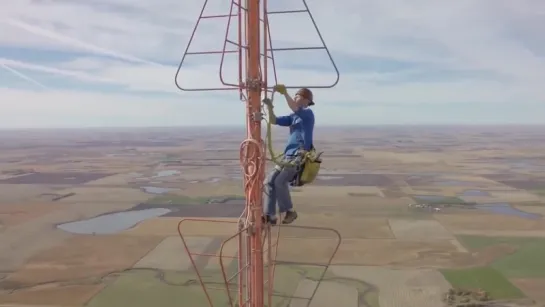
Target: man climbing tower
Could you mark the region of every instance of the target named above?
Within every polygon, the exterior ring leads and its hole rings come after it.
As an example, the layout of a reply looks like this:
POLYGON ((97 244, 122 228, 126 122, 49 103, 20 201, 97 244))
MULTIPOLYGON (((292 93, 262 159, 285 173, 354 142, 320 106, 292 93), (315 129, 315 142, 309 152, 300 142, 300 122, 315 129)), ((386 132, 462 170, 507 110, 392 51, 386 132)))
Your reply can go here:
POLYGON ((272 101, 267 99, 263 101, 267 106, 270 123, 278 126, 289 127, 289 137, 283 155, 282 161, 283 166, 276 166, 271 173, 269 173, 264 183, 264 223, 277 224, 276 207, 277 202, 280 214, 285 214, 282 221, 283 224, 290 224, 298 217, 297 212, 293 209, 293 205, 289 189, 290 182, 294 179, 300 169, 303 156, 313 148, 313 132, 315 119, 313 111, 308 107, 314 105, 313 98, 313 94, 309 89, 305 88, 300 89, 293 98, 288 94, 285 85, 277 85, 273 89, 284 96, 289 107, 293 112, 289 115, 276 117, 273 110, 272 101))

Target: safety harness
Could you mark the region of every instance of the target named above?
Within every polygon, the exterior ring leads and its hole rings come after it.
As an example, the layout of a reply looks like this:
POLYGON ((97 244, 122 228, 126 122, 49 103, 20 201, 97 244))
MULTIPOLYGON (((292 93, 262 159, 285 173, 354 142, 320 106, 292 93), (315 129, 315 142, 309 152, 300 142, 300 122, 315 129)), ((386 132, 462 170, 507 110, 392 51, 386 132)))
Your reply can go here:
MULTIPOLYGON (((263 118, 267 123, 267 145, 269 153, 271 157, 271 161, 280 167, 297 167, 298 171, 290 183, 293 187, 300 187, 304 185, 312 183, 316 178, 320 169, 322 161, 321 156, 324 152, 317 152, 313 145, 310 151, 304 153, 301 160, 296 162, 295 161, 287 162, 281 160, 284 154, 276 155, 274 152, 272 144, 272 123, 263 118)), ((272 104, 275 92, 274 90, 269 102, 272 104)), ((265 103, 262 104, 262 112, 265 113, 265 103)))
POLYGON ((312 183, 316 178, 319 172, 322 163, 321 156, 322 152, 316 154, 316 150, 313 148, 310 152, 306 153, 301 164, 297 173, 291 182, 290 181, 291 186, 298 187, 308 184, 312 183))

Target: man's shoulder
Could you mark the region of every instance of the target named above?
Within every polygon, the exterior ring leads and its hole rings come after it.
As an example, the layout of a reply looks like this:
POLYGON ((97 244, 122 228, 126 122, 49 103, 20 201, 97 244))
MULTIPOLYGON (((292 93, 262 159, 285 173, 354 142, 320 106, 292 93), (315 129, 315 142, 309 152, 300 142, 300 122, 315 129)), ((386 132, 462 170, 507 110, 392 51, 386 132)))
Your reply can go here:
POLYGON ((312 109, 308 108, 303 108, 294 113, 292 113, 301 117, 314 117, 314 114, 312 109))

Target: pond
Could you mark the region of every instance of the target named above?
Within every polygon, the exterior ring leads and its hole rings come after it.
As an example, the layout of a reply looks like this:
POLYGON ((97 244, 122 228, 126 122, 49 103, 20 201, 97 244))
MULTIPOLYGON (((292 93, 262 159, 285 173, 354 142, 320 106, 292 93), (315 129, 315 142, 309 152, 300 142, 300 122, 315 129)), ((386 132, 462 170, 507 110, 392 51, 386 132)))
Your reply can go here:
POLYGON ((142 221, 152 218, 162 216, 172 211, 170 209, 160 208, 154 208, 152 209, 148 209, 111 213, 84 220, 71 222, 58 225, 57 228, 71 233, 80 234, 113 234, 130 228, 142 221))
POLYGON ((460 205, 466 203, 461 199, 456 197, 439 195, 412 195, 412 198, 417 202, 421 203, 449 205, 460 205))
POLYGON ((484 204, 476 205, 476 208, 479 209, 495 213, 500 214, 515 216, 527 219, 540 219, 541 215, 533 213, 528 213, 512 207, 509 203, 490 203, 488 204, 484 204))
POLYGON ((163 194, 167 193, 171 191, 177 190, 178 189, 170 188, 155 187, 149 186, 145 186, 143 187, 139 187, 144 190, 144 192, 152 194, 163 194))
POLYGON ((180 172, 175 170, 164 170, 156 173, 155 178, 160 177, 167 177, 176 175, 180 174, 180 172))
POLYGON ((443 180, 445 181, 440 181, 434 182, 431 184, 438 186, 471 186, 475 185, 475 182, 466 181, 450 180, 443 180))
POLYGON ((488 191, 474 190, 465 190, 462 194, 462 196, 481 196, 485 197, 486 196, 490 196, 490 193, 486 192, 488 191))
POLYGON ((436 202, 444 200, 447 197, 440 195, 415 195, 412 197, 416 199, 414 200, 423 201, 431 201, 436 202))

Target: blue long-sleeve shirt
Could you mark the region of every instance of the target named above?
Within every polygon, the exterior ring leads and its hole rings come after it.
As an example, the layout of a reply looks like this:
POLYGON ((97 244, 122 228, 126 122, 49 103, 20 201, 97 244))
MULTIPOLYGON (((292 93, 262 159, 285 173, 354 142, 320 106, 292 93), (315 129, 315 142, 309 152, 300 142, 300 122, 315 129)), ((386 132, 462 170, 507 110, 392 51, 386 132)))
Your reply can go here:
POLYGON ((297 150, 301 148, 309 152, 313 147, 313 132, 315 120, 314 114, 312 110, 308 108, 302 108, 290 115, 277 117, 276 122, 277 125, 286 127, 290 127, 290 133, 284 152, 284 156, 293 156, 297 154, 297 150))

